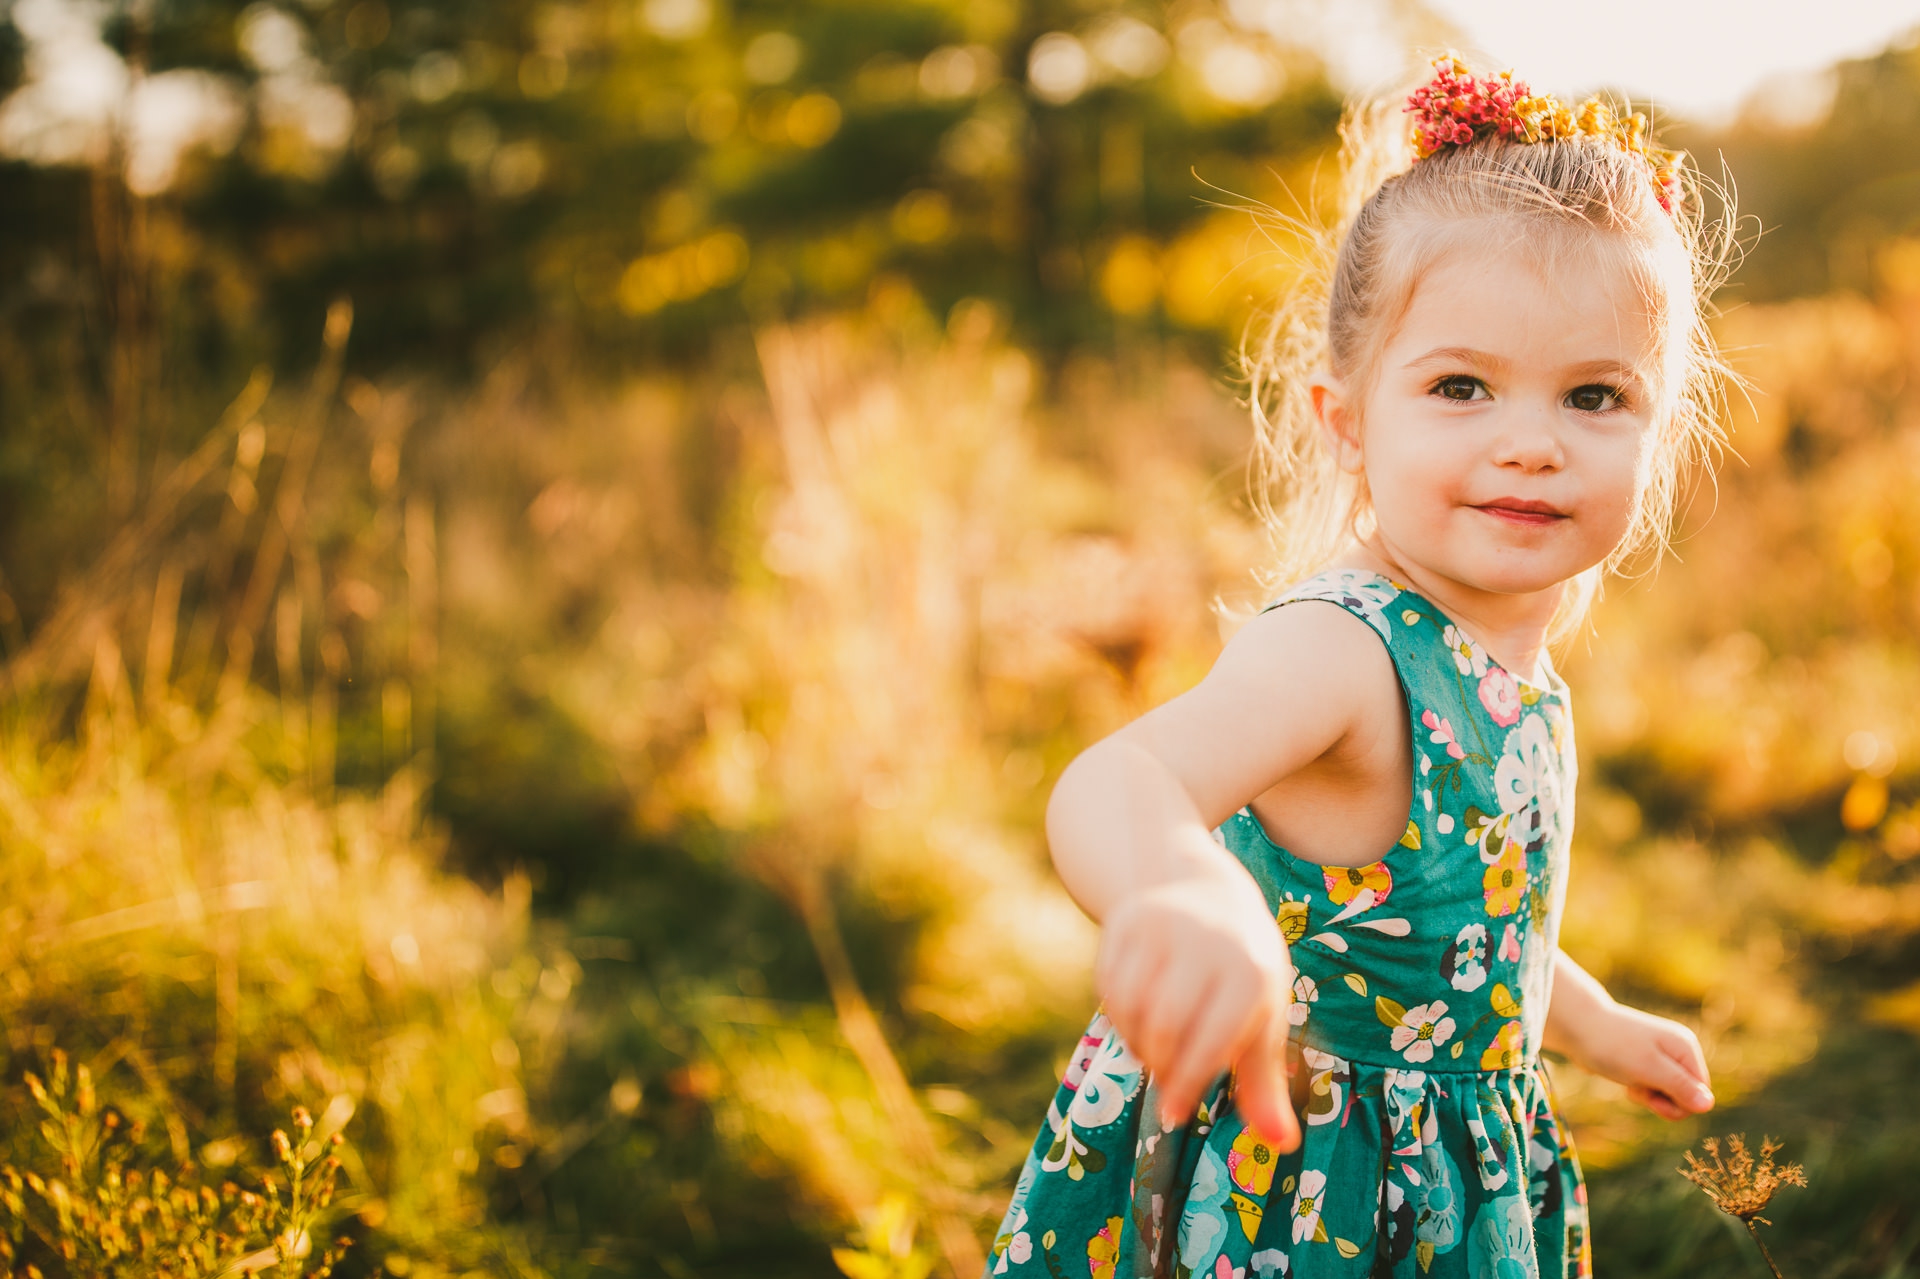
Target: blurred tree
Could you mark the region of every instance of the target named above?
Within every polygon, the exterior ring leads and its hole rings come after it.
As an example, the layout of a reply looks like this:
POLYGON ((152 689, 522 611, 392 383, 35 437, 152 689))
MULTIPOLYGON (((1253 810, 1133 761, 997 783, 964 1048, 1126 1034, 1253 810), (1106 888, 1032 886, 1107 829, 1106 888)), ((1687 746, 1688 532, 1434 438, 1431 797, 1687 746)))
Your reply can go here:
POLYGON ((1920 44, 1910 40, 1875 56, 1844 62, 1820 76, 1780 85, 1757 96, 1739 121, 1721 134, 1681 130, 1682 141, 1709 165, 1721 157, 1738 182, 1739 207, 1765 230, 1739 275, 1739 296, 1756 302, 1813 296, 1837 289, 1870 294, 1881 288, 1874 267, 1881 243, 1920 230, 1920 44))
POLYGON ((74 232, 91 233, 104 259, 146 253, 167 277, 169 345, 204 360, 305 357, 305 323, 337 292, 359 305, 362 363, 462 367, 520 324, 562 322, 617 359, 689 356, 714 324, 858 299, 877 278, 904 278, 938 304, 981 293, 1007 304, 1035 335, 1063 342, 1157 315, 1178 327, 1204 327, 1222 309, 1204 300, 1219 278, 1175 289, 1181 236, 1205 220, 1207 184, 1248 195, 1266 189, 1260 166, 1292 163, 1323 150, 1338 105, 1317 56, 1286 39, 1285 5, 994 3, 837 1, 724 6, 702 0, 386 4, 385 0, 77 5, 67 0, 16 0, 3 70, 13 91, 0 112, 0 149, 26 163, 7 172, 9 314, 21 319, 83 296, 58 287, 50 261, 78 267, 74 232))

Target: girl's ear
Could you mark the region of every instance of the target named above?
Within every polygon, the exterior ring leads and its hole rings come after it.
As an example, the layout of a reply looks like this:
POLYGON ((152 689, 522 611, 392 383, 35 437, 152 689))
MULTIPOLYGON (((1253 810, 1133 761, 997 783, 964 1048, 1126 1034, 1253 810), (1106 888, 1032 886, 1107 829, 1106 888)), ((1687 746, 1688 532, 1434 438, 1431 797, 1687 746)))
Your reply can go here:
POLYGON ((1321 373, 1314 376, 1309 385, 1313 413, 1324 443, 1335 462, 1344 473, 1355 475, 1360 474, 1364 464, 1358 417, 1354 407, 1349 401, 1344 383, 1329 373, 1321 373))

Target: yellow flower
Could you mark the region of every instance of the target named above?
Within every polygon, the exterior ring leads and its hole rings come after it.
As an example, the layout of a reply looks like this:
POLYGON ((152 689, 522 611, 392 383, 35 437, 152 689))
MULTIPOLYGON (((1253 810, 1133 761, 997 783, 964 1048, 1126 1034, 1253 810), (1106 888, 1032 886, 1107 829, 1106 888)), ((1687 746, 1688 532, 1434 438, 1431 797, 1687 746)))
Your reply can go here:
POLYGON ((1386 897, 1392 888, 1391 874, 1384 862, 1377 862, 1366 866, 1356 867, 1323 867, 1323 876, 1330 899, 1336 904, 1343 905, 1349 902, 1363 889, 1372 889, 1377 901, 1386 897))
POLYGON ((1119 1255, 1123 1220, 1119 1215, 1107 1219, 1105 1226, 1089 1239, 1087 1250, 1091 1274, 1090 1279, 1114 1279, 1117 1260, 1119 1255))
POLYGON ((1270 1188, 1276 1166, 1277 1153, 1250 1128, 1244 1128, 1236 1138, 1227 1157, 1227 1163, 1233 1183, 1249 1195, 1264 1196, 1270 1188))
POLYGON ((1524 1042, 1521 1022, 1509 1021, 1503 1025, 1482 1055, 1480 1067, 1484 1070, 1503 1070, 1510 1069, 1520 1064, 1524 1055, 1524 1042))
POLYGON ((1528 881, 1524 849, 1510 845, 1486 870, 1483 877, 1486 914, 1496 917, 1510 915, 1516 912, 1526 893, 1528 881))

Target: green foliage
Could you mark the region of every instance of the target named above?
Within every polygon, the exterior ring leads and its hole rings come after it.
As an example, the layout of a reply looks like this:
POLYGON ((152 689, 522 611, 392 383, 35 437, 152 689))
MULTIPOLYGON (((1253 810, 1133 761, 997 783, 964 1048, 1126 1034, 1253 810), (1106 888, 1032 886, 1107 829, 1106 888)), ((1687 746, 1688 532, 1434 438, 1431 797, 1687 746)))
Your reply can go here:
POLYGON ((108 6, 106 44, 146 74, 205 70, 223 78, 250 110, 230 153, 190 155, 165 192, 129 205, 60 169, 11 167, 2 263, 21 280, 19 337, 57 361, 46 323, 69 335, 99 303, 143 313, 172 357, 234 373, 255 361, 299 365, 311 357, 304 321, 341 291, 362 305, 365 368, 483 369, 507 342, 559 325, 610 360, 702 357, 713 328, 860 302, 876 280, 906 280, 944 311, 961 296, 991 296, 1031 335, 1056 346, 1148 322, 1210 333, 1241 290, 1212 301, 1189 235, 1209 219, 1208 198, 1274 194, 1267 166, 1294 169, 1323 151, 1338 107, 1313 53, 1204 5, 1179 14, 1157 6, 818 0, 738 3, 394 4, 372 0, 272 6, 215 3, 108 6), (99 280, 74 250, 90 235, 117 239, 129 229, 167 245, 141 280, 116 267, 99 280), (1038 96, 1024 81, 1037 39, 1078 38, 1079 81, 1038 96), (1195 48, 1244 47, 1256 97, 1237 102, 1212 89, 1195 48), (1182 303, 1156 305, 1156 276, 1186 275, 1182 303), (350 137, 322 123, 351 108, 350 137), (1173 16, 1190 26, 1176 54, 1173 16))
MULTIPOLYGON (((1766 303, 1842 290, 1870 295, 1883 286, 1877 251, 1891 237, 1910 236, 1920 229, 1915 213, 1920 184, 1920 46, 1908 41, 1875 55, 1845 62, 1825 73, 1832 104, 1812 119, 1778 120, 1774 102, 1763 96, 1744 120, 1720 134, 1683 133, 1683 141, 1709 164, 1723 159, 1737 183, 1740 209, 1758 219, 1762 234, 1741 272, 1736 296, 1766 303)), ((1819 82, 1798 91, 1821 94, 1819 82)), ((1784 91, 1789 110, 1797 93, 1784 91)))
MULTIPOLYGON (((134 199, 117 168, 8 167, 0 219, 0 643, 0 1065, 11 1078, 62 1043, 140 1086, 97 1115, 166 1144, 146 1168, 224 1167, 296 1097, 325 1096, 319 1130, 356 1124, 344 1167, 352 1256, 398 1275, 919 1275, 956 1270, 992 1227, 1087 1003, 1088 929, 1048 876, 1038 835, 1047 782, 1078 747, 1198 677, 1263 547, 1233 499, 1245 424, 1220 385, 1220 338, 1272 277, 1245 275, 1251 226, 1199 196, 1305 190, 1336 108, 1314 58, 1208 4, 412 4, 206 2, 114 9, 105 41, 152 73, 201 67, 231 77, 251 111, 230 154, 189 156, 171 188, 134 199), (254 45, 266 14, 294 24, 300 77, 346 94, 355 127, 337 151, 264 104, 290 86, 254 45), (1164 62, 1041 93, 1025 70, 1045 35, 1096 50, 1118 31, 1164 62), (1223 37, 1285 69, 1277 98, 1238 106, 1208 88, 1204 50, 1223 37)), ((1907 154, 1910 53, 1847 68, 1835 119, 1796 136, 1749 122, 1726 139, 1748 208, 1774 224, 1743 277, 1772 302, 1725 318, 1728 342, 1761 351, 1716 509, 1653 583, 1611 591, 1592 643, 1568 658, 1582 701, 1582 849, 1567 944, 1622 992, 1700 1024, 1732 1123, 1788 1136, 1814 1185, 1776 1204, 1781 1261, 1793 1273, 1888 1274, 1912 1265, 1911 1049, 1915 1009, 1920 737, 1911 474, 1919 256, 1879 157, 1907 154), (1853 275, 1801 272, 1832 244, 1858 247, 1853 275)), ((1670 1171, 1695 1127, 1660 1133, 1569 1071, 1557 1079, 1590 1164, 1601 1266, 1641 1275, 1733 1273, 1754 1261, 1670 1171)), ((138 1183, 181 1240, 237 1231, 239 1209, 207 1180, 138 1183)), ((0 1143, 25 1168, 36 1117, 6 1113, 0 1143)), ((13 1212, 54 1220, 23 1174, 13 1212)))
POLYGON ((55 1274, 96 1279, 210 1279, 272 1268, 285 1277, 326 1279, 352 1242, 341 1236, 313 1256, 314 1238, 331 1224, 343 1136, 338 1130, 315 1142, 313 1118, 303 1106, 292 1109, 294 1137, 275 1129, 271 1143, 279 1167, 265 1172, 256 1191, 227 1180, 214 1189, 191 1163, 171 1172, 140 1157, 144 1130, 116 1108, 100 1106, 90 1069, 82 1063, 71 1071, 65 1053, 55 1049, 47 1081, 30 1072, 24 1078, 34 1103, 47 1116, 38 1126, 45 1147, 24 1173, 7 1164, 0 1171, 0 1275, 42 1279, 45 1265, 55 1274))
POLYGON ((1803 1165, 1808 1187, 1781 1193, 1766 1208, 1766 1245, 1785 1276, 1911 1276, 1920 1257, 1920 1196, 1913 1185, 1911 1107, 1905 1098, 1920 1060, 1920 1040, 1910 1033, 1844 1024, 1830 1031, 1814 1059, 1777 1077, 1763 1094, 1653 1135, 1624 1162, 1591 1173, 1597 1266, 1658 1279, 1693 1275, 1730 1279, 1765 1273, 1763 1258, 1740 1221, 1714 1211, 1695 1188, 1674 1173, 1683 1151, 1710 1131, 1743 1128, 1795 1134, 1791 1151, 1803 1165))

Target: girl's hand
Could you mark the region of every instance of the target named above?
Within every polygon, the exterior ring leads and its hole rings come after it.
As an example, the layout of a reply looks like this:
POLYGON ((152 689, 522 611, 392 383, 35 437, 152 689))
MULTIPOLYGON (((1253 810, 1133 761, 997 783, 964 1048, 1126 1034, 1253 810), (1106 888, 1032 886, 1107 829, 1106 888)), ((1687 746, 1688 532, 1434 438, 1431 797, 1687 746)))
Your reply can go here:
POLYGON ((1630 1097, 1669 1121, 1710 1110, 1715 1103, 1703 1054, 1695 1033, 1681 1023, 1624 1005, 1612 1004, 1594 1015, 1570 1055, 1586 1069, 1626 1086, 1630 1097))
POLYGON ((1142 888, 1116 901, 1106 916, 1094 977, 1110 1019, 1132 1052, 1153 1075, 1161 1100, 1160 1125, 1175 1128, 1193 1113, 1207 1085, 1229 1066, 1236 1071, 1235 1104, 1250 1125, 1284 1152, 1295 1148, 1301 1138, 1287 1088, 1285 1064, 1292 971, 1278 928, 1259 889, 1242 868, 1223 859, 1218 865, 1190 866, 1187 873, 1142 888))

